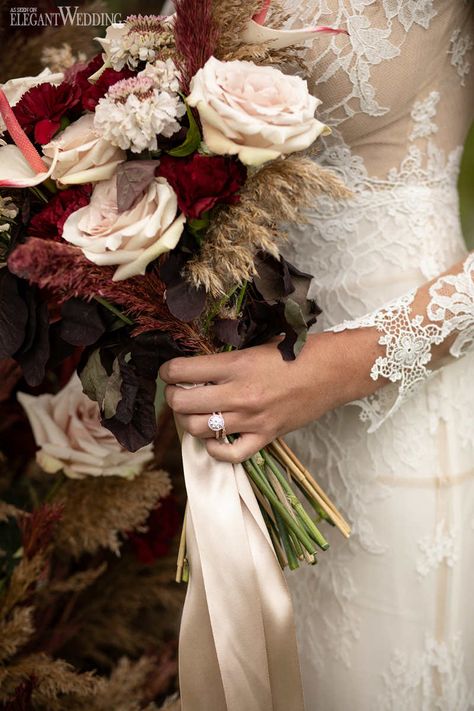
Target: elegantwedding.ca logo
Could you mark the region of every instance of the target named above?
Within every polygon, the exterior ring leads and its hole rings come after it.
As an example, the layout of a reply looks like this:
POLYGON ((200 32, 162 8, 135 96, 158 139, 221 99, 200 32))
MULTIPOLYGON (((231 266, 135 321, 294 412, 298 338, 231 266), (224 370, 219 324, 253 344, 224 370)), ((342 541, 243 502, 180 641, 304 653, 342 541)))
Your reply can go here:
POLYGON ((53 12, 40 12, 38 8, 32 7, 14 7, 10 9, 10 27, 56 27, 68 25, 72 25, 82 27, 94 27, 107 26, 114 23, 121 22, 121 13, 91 12, 79 12, 79 6, 58 6, 57 11, 53 12))

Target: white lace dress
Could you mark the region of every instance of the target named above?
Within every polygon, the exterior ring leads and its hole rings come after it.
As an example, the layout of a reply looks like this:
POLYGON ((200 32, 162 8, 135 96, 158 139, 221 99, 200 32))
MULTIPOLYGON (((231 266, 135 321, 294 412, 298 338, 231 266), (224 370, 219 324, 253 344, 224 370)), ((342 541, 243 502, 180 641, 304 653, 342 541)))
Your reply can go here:
POLYGON ((348 203, 319 202, 311 216, 311 225, 293 232, 288 255, 299 267, 315 275, 314 294, 324 311, 318 328, 377 326, 386 355, 368 366, 373 378, 386 377, 393 382, 370 398, 333 411, 312 426, 287 438, 354 526, 350 543, 330 529, 331 547, 315 568, 306 567, 287 575, 296 609, 307 711, 466 711, 474 708, 474 358, 474 258, 468 256, 460 228, 456 183, 463 142, 474 115, 473 56, 473 1, 454 0, 286 0, 296 27, 316 23, 347 27, 351 36, 321 37, 308 51, 312 89, 323 101, 322 118, 334 128, 318 159, 335 168, 355 193, 348 203), (431 347, 450 337, 452 361, 431 373, 431 347), (411 307, 417 288, 435 278, 426 312, 416 315, 411 307), (452 275, 438 279, 448 269, 452 275))

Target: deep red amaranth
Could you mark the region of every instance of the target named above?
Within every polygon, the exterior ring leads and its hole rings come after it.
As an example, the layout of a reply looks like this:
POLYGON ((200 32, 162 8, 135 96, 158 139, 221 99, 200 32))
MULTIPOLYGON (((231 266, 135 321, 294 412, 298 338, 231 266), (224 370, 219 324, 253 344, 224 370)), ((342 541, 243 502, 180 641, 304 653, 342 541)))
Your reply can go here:
POLYGON ((18 523, 22 536, 22 545, 25 556, 29 559, 33 558, 37 554, 46 550, 51 542, 56 525, 61 519, 63 511, 63 504, 44 504, 32 512, 31 514, 20 517, 18 523))
POLYGON ((176 0, 176 10, 174 26, 175 39, 178 56, 182 57, 178 67, 182 76, 182 90, 184 94, 189 94, 189 86, 192 78, 205 64, 215 51, 218 39, 218 28, 213 18, 212 5, 212 0, 176 0))
POLYGON ((8 266, 11 272, 47 290, 61 302, 75 297, 89 301, 96 297, 101 297, 112 303, 133 319, 136 327, 133 332, 134 337, 148 331, 158 330, 167 332, 173 338, 192 351, 202 352, 205 346, 197 331, 193 329, 192 324, 185 324, 172 316, 165 303, 165 285, 160 279, 156 270, 119 282, 111 281, 116 268, 107 266, 97 266, 85 258, 80 249, 63 243, 32 237, 24 244, 18 246, 9 257, 8 266))

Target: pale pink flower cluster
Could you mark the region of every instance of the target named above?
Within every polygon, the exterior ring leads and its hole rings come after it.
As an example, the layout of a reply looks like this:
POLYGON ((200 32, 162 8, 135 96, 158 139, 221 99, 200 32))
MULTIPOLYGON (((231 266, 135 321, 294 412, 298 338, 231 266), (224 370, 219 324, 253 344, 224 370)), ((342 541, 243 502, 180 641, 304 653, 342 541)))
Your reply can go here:
POLYGON ((179 118, 185 114, 185 106, 177 94, 159 90, 149 76, 139 76, 127 79, 118 82, 110 88, 105 97, 100 100, 96 108, 94 120, 95 129, 101 136, 112 144, 125 150, 129 148, 132 152, 140 153, 146 150, 157 150, 157 135, 170 137, 180 129, 179 118))

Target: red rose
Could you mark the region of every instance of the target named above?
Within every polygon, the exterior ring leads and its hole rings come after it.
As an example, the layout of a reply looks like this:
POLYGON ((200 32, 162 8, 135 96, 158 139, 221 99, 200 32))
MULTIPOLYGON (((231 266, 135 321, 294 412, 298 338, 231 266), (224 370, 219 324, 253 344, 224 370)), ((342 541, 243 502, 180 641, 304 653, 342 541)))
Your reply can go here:
POLYGON ((91 185, 82 185, 80 186, 66 189, 58 192, 40 212, 31 219, 28 230, 28 236, 32 236, 59 241, 62 235, 64 224, 68 216, 80 208, 89 204, 92 191, 91 185))
POLYGON ((68 112, 79 104, 81 97, 79 86, 75 86, 63 81, 59 86, 43 83, 28 90, 13 108, 16 117, 25 132, 29 135, 33 135, 36 142, 42 145, 48 143, 59 129, 61 124, 61 120, 68 112))
POLYGON ((239 199, 237 192, 244 183, 247 176, 246 168, 237 159, 218 156, 214 157, 204 156, 196 153, 186 158, 176 158, 166 155, 161 158, 158 175, 166 178, 177 194, 179 207, 186 216, 195 219, 219 203, 236 203, 239 199))
POLYGON ((159 558, 167 555, 174 538, 180 527, 182 520, 182 516, 179 510, 174 496, 171 495, 160 501, 159 506, 152 511, 146 523, 148 530, 144 533, 138 533, 132 532, 127 535, 130 540, 136 556, 141 563, 148 564, 152 564, 159 558))
POLYGON ((109 68, 104 71, 98 80, 94 83, 89 82, 89 77, 96 73, 103 65, 102 55, 100 53, 85 65, 78 64, 70 68, 66 73, 66 81, 80 89, 82 106, 83 110, 93 112, 98 102, 106 93, 110 86, 121 80, 134 76, 133 72, 126 68, 119 72, 109 68))

